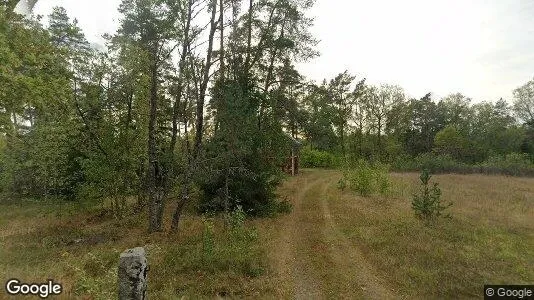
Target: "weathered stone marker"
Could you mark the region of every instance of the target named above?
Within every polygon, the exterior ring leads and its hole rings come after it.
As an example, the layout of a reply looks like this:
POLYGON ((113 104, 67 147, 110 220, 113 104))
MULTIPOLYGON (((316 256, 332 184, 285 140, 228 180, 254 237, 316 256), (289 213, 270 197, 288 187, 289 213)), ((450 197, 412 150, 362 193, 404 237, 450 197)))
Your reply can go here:
POLYGON ((129 249, 121 253, 118 271, 118 279, 119 291, 118 295, 120 300, 143 300, 147 299, 146 293, 147 287, 147 275, 148 267, 145 250, 141 247, 136 247, 138 248, 129 249))

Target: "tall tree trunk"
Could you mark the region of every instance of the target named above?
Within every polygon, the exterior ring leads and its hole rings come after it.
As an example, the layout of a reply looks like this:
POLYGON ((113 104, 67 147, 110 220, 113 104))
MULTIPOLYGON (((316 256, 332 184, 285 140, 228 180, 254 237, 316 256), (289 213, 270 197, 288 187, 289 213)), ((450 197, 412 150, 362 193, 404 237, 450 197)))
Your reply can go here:
POLYGON ((345 137, 345 125, 342 123, 340 127, 340 142, 341 146, 342 154, 345 160, 345 157, 345 140, 344 135, 345 137))
POLYGON ((16 112, 13 111, 12 115, 13 125, 13 131, 15 136, 17 135, 18 131, 18 123, 17 116, 16 112))
POLYGON ((204 105, 207 88, 209 82, 209 78, 212 61, 212 54, 214 41, 214 37, 217 27, 216 16, 217 0, 212 0, 212 13, 210 23, 211 24, 208 42, 208 46, 206 59, 204 68, 203 73, 203 77, 200 86, 199 96, 197 100, 196 115, 196 124, 195 141, 194 150, 193 154, 194 158, 198 157, 201 147, 203 134, 204 116, 204 105))
POLYGON ((132 119, 133 96, 133 91, 134 90, 130 91, 128 96, 127 99, 127 115, 126 124, 125 128, 128 133, 131 125, 132 119))
MULTIPOLYGON (((267 38, 268 32, 270 32, 271 26, 272 28, 273 22, 274 14, 278 7, 278 5, 281 0, 279 0, 274 3, 270 12, 267 24, 268 25, 264 28, 257 45, 255 53, 252 57, 251 61, 246 70, 250 70, 256 63, 260 58, 262 56, 264 43, 267 38)), ((251 48, 248 49, 251 51, 251 48)))
POLYGON ((184 175, 184 179, 183 186, 180 198, 177 204, 177 206, 173 214, 171 226, 171 231, 176 231, 178 228, 182 213, 185 206, 189 201, 189 193, 190 183, 191 181, 189 167, 190 163, 188 161, 188 166, 186 166, 186 171, 184 175))
POLYGON ((150 98, 149 102, 150 108, 149 116, 148 139, 148 162, 147 185, 149 200, 149 232, 156 232, 162 230, 162 223, 163 199, 160 188, 158 185, 159 169, 159 161, 157 156, 156 139, 156 130, 157 108, 158 104, 157 99, 157 65, 154 61, 151 72, 151 79, 150 98))
POLYGON ((172 156, 174 157, 174 150, 175 150, 178 131, 178 127, 179 109, 182 97, 183 87, 185 79, 184 76, 188 49, 190 44, 189 37, 191 21, 192 13, 192 0, 189 0, 188 3, 187 17, 186 24, 184 30, 184 38, 181 51, 179 62, 179 76, 178 89, 177 93, 175 97, 175 102, 173 107, 172 128, 172 132, 171 141, 169 149, 172 156))
MULTIPOLYGON (((272 79, 274 70, 274 65, 276 57, 278 53, 278 48, 275 48, 271 53, 271 55, 267 72, 266 79, 264 85, 264 92, 267 94, 270 87, 272 83, 272 79)), ((262 120, 266 104, 264 99, 266 98, 264 96, 260 104, 258 118, 258 128, 261 129, 262 124, 262 120)), ((284 20, 279 37, 279 39, 284 37, 284 33, 285 19, 284 20)))
POLYGON ((250 67, 251 50, 252 36, 252 29, 253 9, 253 0, 249 0, 248 25, 247 32, 247 42, 246 55, 245 66, 245 70, 248 71, 250 67))
POLYGON ((225 214, 228 215, 229 211, 229 173, 229 169, 227 169, 225 173, 225 181, 224 200, 224 206, 225 214))
MULTIPOLYGON (((271 55, 269 67, 268 67, 266 79, 264 85, 264 92, 267 94, 271 84, 272 78, 272 74, 274 70, 274 64, 277 51, 275 48, 271 54, 271 55)), ((266 104, 265 101, 265 97, 262 97, 260 104, 258 118, 258 127, 260 130, 262 126, 262 122, 266 104)))
POLYGON ((192 159, 188 157, 188 161, 186 167, 184 182, 184 185, 181 198, 173 215, 171 230, 176 230, 178 227, 180 218, 183 210, 189 199, 189 186, 191 182, 191 172, 193 169, 201 149, 203 133, 204 117, 204 105, 209 79, 210 71, 212 63, 212 56, 215 33, 217 29, 216 15, 217 9, 217 0, 212 0, 211 7, 212 11, 210 22, 210 29, 208 42, 208 46, 205 64, 200 85, 198 98, 196 102, 196 113, 195 140, 192 159))
POLYGON ((146 171, 145 162, 142 158, 139 162, 138 168, 137 172, 136 172, 139 179, 139 183, 137 189, 137 202, 135 210, 137 213, 141 213, 144 209, 147 203, 147 197, 146 180, 142 180, 142 178, 147 178, 146 171))
POLYGON ((379 159, 383 158, 382 157, 382 144, 381 137, 382 121, 382 117, 379 115, 377 119, 378 131, 378 151, 379 159))
MULTIPOLYGON (((189 37, 192 9, 192 1, 188 0, 188 8, 187 19, 185 29, 184 41, 182 46, 182 50, 179 63, 179 74, 180 78, 178 95, 176 95, 176 101, 173 110, 173 129, 171 141, 170 151, 172 151, 172 157, 174 162, 174 153, 176 144, 178 129, 178 120, 180 104, 185 80, 184 76, 188 49, 190 45, 189 37)), ((189 174, 190 166, 189 158, 185 166, 186 170, 184 180, 184 186, 182 191, 182 195, 178 201, 177 206, 173 214, 171 226, 171 231, 177 230, 182 211, 189 198, 189 192, 190 178, 189 174)), ((185 112, 187 103, 184 103, 182 117, 184 119, 185 127, 185 137, 188 141, 187 132, 187 120, 185 120, 185 112)), ((189 147, 187 147, 186 155, 189 156, 189 147)))
POLYGON ((360 114, 359 125, 359 158, 361 158, 363 153, 363 144, 362 146, 363 140, 363 123, 361 115, 360 114))
POLYGON ((224 80, 225 76, 225 67, 224 36, 224 5, 223 0, 220 0, 219 5, 220 9, 219 13, 220 31, 220 48, 219 52, 220 66, 220 76, 221 80, 224 80))

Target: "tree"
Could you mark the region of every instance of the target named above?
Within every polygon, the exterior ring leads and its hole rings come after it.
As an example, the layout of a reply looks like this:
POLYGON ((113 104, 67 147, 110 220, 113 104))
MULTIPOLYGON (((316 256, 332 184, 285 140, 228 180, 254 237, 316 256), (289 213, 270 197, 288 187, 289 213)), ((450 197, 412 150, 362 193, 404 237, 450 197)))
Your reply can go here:
MULTIPOLYGON (((238 79, 227 79, 216 83, 213 90, 213 104, 216 110, 216 117, 219 128, 206 146, 206 157, 210 162, 210 170, 205 172, 202 177, 201 186, 204 193, 200 207, 204 211, 223 211, 228 212, 240 206, 249 214, 258 215, 268 213, 269 204, 273 201, 275 181, 272 180, 279 158, 268 156, 263 145, 266 140, 266 132, 259 131, 256 116, 259 110, 260 94, 253 82, 245 76, 238 79)), ((271 140, 271 144, 278 141, 271 140)))
POLYGON ((438 104, 438 108, 443 115, 443 120, 445 125, 454 125, 458 126, 463 129, 469 130, 469 121, 472 114, 470 103, 471 99, 466 97, 460 93, 456 93, 447 96, 440 100, 438 104))
POLYGON ((502 99, 494 103, 482 102, 472 106, 473 112, 473 116, 471 119, 472 129, 469 138, 475 145, 477 149, 477 155, 479 160, 484 160, 493 155, 503 155, 515 152, 519 152, 521 144, 525 138, 523 129, 517 126, 516 120, 512 114, 512 109, 508 103, 502 99))
POLYGON ((310 85, 306 88, 306 94, 303 99, 302 104, 308 116, 304 126, 304 136, 309 144, 315 149, 321 150, 334 151, 336 148, 339 140, 334 131, 333 121, 334 115, 334 108, 331 102, 328 101, 326 82, 322 85, 318 86, 314 84, 310 85))
POLYGON ((452 202, 442 204, 441 197, 442 193, 437 183, 430 184, 431 175, 427 170, 423 170, 420 176, 421 186, 419 192, 413 195, 412 204, 412 208, 414 211, 416 217, 428 225, 437 218, 442 216, 446 218, 450 218, 451 214, 442 214, 446 209, 452 206, 452 202))
POLYGON ((176 16, 165 2, 161 0, 138 0, 134 1, 122 1, 119 10, 124 16, 118 33, 143 53, 147 65, 145 71, 150 83, 148 94, 149 104, 148 117, 148 169, 146 183, 149 201, 149 232, 162 231, 162 221, 166 198, 168 191, 168 165, 165 165, 163 158, 167 149, 163 146, 164 140, 158 129, 158 124, 161 119, 160 105, 165 101, 165 97, 162 93, 161 84, 162 75, 172 52, 167 43, 176 36, 174 29, 176 16))
POLYGON ((466 156, 468 151, 469 146, 469 142, 465 136, 453 125, 449 125, 441 130, 436 134, 434 143, 435 147, 434 150, 438 153, 444 155, 448 155, 455 159, 459 160, 463 160, 466 156))
POLYGON ((380 159, 383 155, 383 149, 382 137, 387 121, 386 119, 391 107, 397 103, 404 101, 404 92, 399 86, 383 84, 377 88, 375 87, 370 87, 367 93, 366 104, 366 108, 370 123, 376 134, 377 137, 376 150, 380 159))
POLYGON ((4 166, 6 191, 35 197, 70 196, 74 193, 80 179, 76 161, 78 155, 74 149, 77 127, 71 122, 72 108, 69 104, 70 94, 70 76, 65 59, 56 55, 58 49, 51 43, 49 34, 39 23, 14 16, 8 19, 0 9, 0 49, 2 59, 0 77, 3 83, 0 88, 1 125, 6 141, 4 166))
POLYGON ((335 78, 331 80, 327 88, 328 100, 331 101, 334 109, 334 120, 333 124, 336 128, 338 132, 339 144, 341 148, 341 152, 345 155, 345 140, 346 132, 349 120, 351 118, 354 99, 352 91, 353 89, 352 85, 355 77, 349 74, 347 70, 345 72, 338 74, 335 78))
POLYGON ((393 104, 387 113, 386 120, 385 131, 387 139, 386 149, 390 159, 392 159, 402 154, 406 154, 407 150, 406 143, 409 138, 410 133, 412 129, 411 125, 412 110, 411 112, 410 101, 398 101, 393 104))
POLYGON ((210 25, 206 58, 201 70, 202 75, 199 86, 199 93, 196 104, 196 118, 194 155, 195 159, 199 155, 202 142, 204 126, 204 107, 205 99, 210 77, 210 71, 213 63, 212 59, 214 40, 214 38, 217 27, 216 13, 217 9, 217 0, 210 0, 209 10, 211 13, 210 25))
POLYGON ((317 43, 310 33, 309 29, 314 21, 306 16, 305 12, 312 7, 314 1, 280 0, 255 1, 250 0, 247 12, 241 26, 237 26, 235 31, 231 35, 232 40, 231 44, 234 60, 244 60, 244 66, 245 72, 249 72, 262 82, 262 89, 267 95, 262 100, 258 117, 258 125, 261 129, 263 122, 271 122, 265 119, 273 116, 265 113, 274 108, 270 104, 269 93, 280 81, 275 72, 284 62, 287 58, 304 61, 318 54, 313 48, 317 43))
POLYGON ((407 134, 404 143, 409 154, 416 155, 427 152, 429 152, 433 149, 434 138, 438 131, 444 127, 442 117, 435 102, 432 101, 430 93, 419 99, 411 99, 409 104, 410 120, 410 130, 407 134))
POLYGON ((514 99, 514 110, 516 114, 523 122, 528 123, 532 123, 534 120, 534 79, 521 86, 517 88, 513 91, 514 99))
POLYGON ((273 185, 281 162, 288 152, 289 135, 297 136, 300 124, 304 122, 295 98, 300 88, 302 78, 294 68, 291 55, 295 55, 299 44, 288 38, 300 36, 289 25, 297 26, 303 16, 295 10, 299 3, 291 1, 263 1, 256 3, 250 0, 248 12, 243 15, 241 24, 234 23, 228 37, 228 47, 223 49, 224 59, 220 67, 224 66, 213 86, 210 107, 215 129, 206 142, 205 159, 211 162, 208 169, 200 175, 200 184, 204 193, 202 210, 227 210, 233 208, 239 203, 251 214, 262 214, 274 207, 273 185), (268 11, 268 20, 256 19, 256 16, 265 16, 258 12, 268 11), (265 27, 257 26, 265 21, 265 27))
POLYGON ((365 84, 365 79, 358 83, 354 89, 353 94, 354 101, 352 110, 353 114, 351 120, 355 123, 357 128, 356 137, 357 144, 353 151, 357 153, 357 158, 360 159, 363 157, 364 131, 364 126, 369 120, 369 115, 367 109, 368 105, 367 101, 369 98, 365 96, 369 91, 368 87, 365 84))

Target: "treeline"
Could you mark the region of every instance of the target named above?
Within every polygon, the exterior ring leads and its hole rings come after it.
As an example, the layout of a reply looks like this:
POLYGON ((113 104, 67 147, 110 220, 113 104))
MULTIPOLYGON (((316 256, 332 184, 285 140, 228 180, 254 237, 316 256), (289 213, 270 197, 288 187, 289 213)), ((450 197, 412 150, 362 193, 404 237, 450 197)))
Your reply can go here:
POLYGON ((362 159, 388 163, 398 170, 419 170, 426 167, 436 171, 503 173, 517 175, 534 174, 534 113, 534 80, 514 90, 514 106, 502 99, 495 102, 477 102, 459 93, 452 94, 440 99, 433 99, 430 93, 421 98, 408 98, 400 86, 388 85, 373 86, 366 84, 364 79, 359 80, 345 71, 333 79, 320 85, 310 85, 301 97, 302 108, 302 132, 308 145, 302 151, 303 166, 330 167, 362 159))
POLYGON ((316 41, 308 31, 313 22, 305 14, 314 1, 290 0, 123 0, 119 8, 121 16, 119 31, 107 37, 106 51, 97 51, 88 43, 76 21, 69 18, 64 9, 55 7, 46 26, 37 19, 27 20, 13 12, 14 1, 0 1, 0 186, 3 197, 60 198, 81 201, 106 201, 118 218, 132 207, 127 203, 135 198, 135 212, 148 212, 149 231, 160 231, 166 205, 173 201, 172 228, 177 229, 184 207, 194 202, 198 211, 230 211, 240 206, 250 215, 269 215, 288 208, 275 200, 274 189, 281 178, 281 167, 297 143, 302 145, 301 157, 305 166, 329 167, 364 159, 400 165, 408 169, 424 155, 439 155, 468 165, 508 156, 531 159, 534 152, 533 82, 515 90, 516 105, 512 107, 505 101, 473 104, 462 94, 454 94, 438 101, 429 94, 419 99, 407 99, 402 88, 391 85, 372 86, 346 72, 320 84, 307 81, 295 68, 294 64, 316 56, 316 41))

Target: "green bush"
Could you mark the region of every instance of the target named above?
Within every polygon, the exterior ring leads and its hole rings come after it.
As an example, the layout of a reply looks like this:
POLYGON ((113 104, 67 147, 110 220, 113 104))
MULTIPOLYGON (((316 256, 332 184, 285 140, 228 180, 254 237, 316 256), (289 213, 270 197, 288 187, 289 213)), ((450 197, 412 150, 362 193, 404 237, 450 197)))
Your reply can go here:
POLYGON ((467 174, 472 173, 495 174, 499 174, 515 176, 534 176, 534 165, 527 154, 512 153, 504 156, 493 156, 484 162, 477 164, 471 165, 459 162, 446 155, 437 155, 433 153, 425 153, 412 158, 406 156, 402 156, 396 159, 393 164, 393 169, 399 171, 416 171, 427 170, 432 173, 454 173, 467 174))
POLYGON ((412 158, 408 156, 403 156, 396 159, 393 164, 393 169, 399 171, 418 171, 427 170, 432 173, 450 173, 448 172, 457 173, 473 173, 472 166, 457 161, 448 155, 440 155, 433 153, 424 153, 412 158))
POLYGON ((348 177, 349 186, 352 190, 357 192, 362 196, 369 196, 373 191, 373 178, 374 174, 372 169, 369 164, 365 161, 361 161, 356 169, 347 173, 348 177))
POLYGON ((278 207, 277 209, 278 213, 283 214, 288 214, 292 212, 293 206, 288 200, 282 200, 277 203, 278 207))
POLYGON ((233 230, 237 230, 243 226, 246 219, 246 213, 245 213, 240 205, 239 206, 238 204, 236 209, 229 213, 229 224, 231 229, 233 230))
POLYGON ((338 189, 345 190, 347 186, 346 178, 344 177, 340 179, 337 184, 338 189))
POLYGON ((415 163, 417 167, 417 170, 427 170, 433 173, 453 172, 462 173, 469 173, 469 166, 463 163, 458 162, 448 155, 437 155, 433 153, 426 153, 421 155, 420 155, 415 158, 415 163))
POLYGON ((391 181, 389 175, 389 166, 385 164, 376 163, 374 168, 374 172, 377 191, 379 194, 384 195, 389 192, 391 184, 391 181))
MULTIPOLYGON (((281 177, 272 176, 271 172, 260 172, 259 168, 252 172, 248 170, 245 172, 236 172, 229 176, 228 184, 229 200, 229 210, 235 210, 239 204, 248 216, 271 216, 277 212, 277 203, 274 191, 281 177)), ((202 213, 221 212, 225 210, 225 179, 224 174, 215 173, 206 175, 197 183, 202 191, 197 208, 202 213)))
POLYGON ((376 163, 372 165, 364 160, 359 160, 354 166, 344 172, 344 176, 338 183, 338 188, 343 190, 347 187, 365 197, 377 192, 381 194, 384 194, 388 192, 390 187, 389 168, 387 165, 376 163))
POLYGON ((503 156, 495 156, 491 157, 486 161, 476 166, 479 172, 489 174, 500 174, 516 176, 534 176, 534 165, 527 154, 513 153, 503 156))
POLYGON ((324 151, 316 150, 306 147, 300 150, 300 165, 305 168, 332 168, 339 167, 341 159, 337 156, 331 153, 324 151))
POLYGON ((439 188, 437 183, 430 184, 431 175, 428 170, 423 170, 420 176, 421 186, 420 192, 413 195, 412 204, 412 208, 414 211, 417 218, 428 224, 432 221, 441 216, 450 217, 451 214, 443 215, 443 211, 452 205, 452 202, 442 206, 441 199, 441 191, 439 188))
POLYGON ((202 238, 202 258, 205 260, 209 260, 212 258, 215 246, 214 235, 214 225, 213 220, 209 218, 204 218, 206 219, 203 219, 204 228, 202 238))

